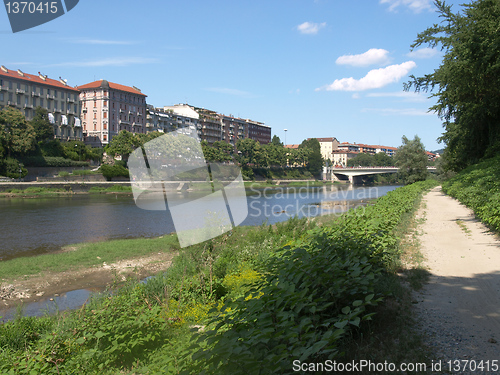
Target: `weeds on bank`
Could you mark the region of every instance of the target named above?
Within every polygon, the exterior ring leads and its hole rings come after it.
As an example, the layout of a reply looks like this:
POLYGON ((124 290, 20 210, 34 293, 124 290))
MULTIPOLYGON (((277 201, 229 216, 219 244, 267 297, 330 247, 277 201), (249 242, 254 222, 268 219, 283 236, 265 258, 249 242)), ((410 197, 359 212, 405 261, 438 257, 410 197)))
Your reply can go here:
MULTIPOLYGON (((237 374, 292 373, 292 361, 319 362, 329 359, 347 360, 351 358, 392 360, 396 362, 415 360, 420 353, 409 349, 420 342, 405 329, 409 319, 407 288, 401 285, 396 272, 402 252, 399 239, 403 232, 398 229, 405 217, 410 218, 421 191, 430 187, 431 183, 420 183, 394 191, 379 199, 375 205, 353 211, 320 226, 313 220, 295 218, 283 223, 255 228, 239 227, 215 239, 182 250, 169 270, 143 283, 135 281, 118 290, 96 296, 80 310, 49 318, 47 326, 35 327, 36 336, 21 339, 21 347, 8 340, 0 348, 0 372, 14 374, 35 372, 47 374, 94 373, 237 374)), ((21 331, 14 321, 3 326, 6 331, 21 331)))

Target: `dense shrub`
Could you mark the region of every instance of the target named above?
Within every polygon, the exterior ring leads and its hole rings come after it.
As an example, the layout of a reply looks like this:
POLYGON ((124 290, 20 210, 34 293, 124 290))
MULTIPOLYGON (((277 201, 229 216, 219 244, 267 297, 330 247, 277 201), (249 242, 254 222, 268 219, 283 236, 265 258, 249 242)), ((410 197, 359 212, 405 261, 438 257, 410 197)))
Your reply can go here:
POLYGON ((483 161, 475 165, 470 166, 442 184, 444 192, 457 199, 462 203, 473 210, 479 219, 497 231, 500 231, 500 155, 483 161))
POLYGON ((112 179, 114 177, 129 177, 129 171, 123 166, 119 164, 116 164, 112 166, 106 164, 102 164, 99 170, 108 181, 112 179))
POLYGON ((90 164, 87 162, 81 162, 75 161, 61 157, 41 156, 27 156, 20 159, 26 167, 78 167, 87 166, 90 164))
POLYGON ((0 176, 4 176, 9 177, 15 179, 23 178, 27 175, 28 171, 24 166, 19 167, 21 163, 16 159, 12 158, 7 158, 0 161, 0 176), (21 175, 19 170, 21 167, 21 175))

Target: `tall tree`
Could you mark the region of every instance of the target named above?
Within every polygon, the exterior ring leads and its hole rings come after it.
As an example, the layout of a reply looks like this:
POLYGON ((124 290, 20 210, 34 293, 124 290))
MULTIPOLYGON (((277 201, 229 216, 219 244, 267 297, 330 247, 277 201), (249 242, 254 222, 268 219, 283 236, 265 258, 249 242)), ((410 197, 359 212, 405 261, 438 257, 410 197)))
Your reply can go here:
POLYGON ((0 144, 3 151, 7 156, 21 156, 34 150, 36 145, 36 139, 35 132, 32 125, 26 121, 24 115, 19 111, 15 109, 7 107, 0 111, 0 144))
POLYGON ((123 160, 127 161, 129 156, 135 149, 141 145, 141 143, 138 137, 132 133, 125 130, 121 130, 117 135, 113 137, 106 149, 107 154, 113 156, 120 155, 123 160))
POLYGON ((308 149, 309 151, 307 158, 307 167, 311 173, 316 174, 320 174, 324 162, 321 153, 321 148, 319 142, 316 138, 310 138, 312 139, 305 140, 299 145, 299 149, 308 149))
POLYGON ((453 13, 450 6, 441 0, 435 0, 435 5, 440 16, 443 20, 440 25, 435 24, 418 35, 411 47, 413 49, 425 44, 432 48, 439 46, 445 52, 441 65, 432 73, 419 77, 411 76, 411 80, 404 85, 406 90, 413 88, 417 91, 429 91, 438 90, 431 95, 437 99, 437 104, 429 108, 438 114, 443 121, 444 133, 439 139, 447 145, 444 156, 447 169, 458 170, 476 162, 483 157, 489 148, 499 148, 500 138, 500 56, 498 52, 500 44, 500 2, 496 0, 478 0, 463 6, 463 13, 453 13))
POLYGON ((35 115, 31 121, 33 127, 36 135, 36 142, 46 142, 54 139, 54 128, 52 124, 50 124, 47 110, 39 106, 35 110, 35 115))
POLYGON ((427 168, 428 160, 427 154, 423 145, 419 137, 415 135, 414 139, 410 140, 405 136, 402 137, 403 144, 398 149, 395 156, 395 164, 399 169, 398 173, 405 183, 406 184, 410 184, 419 181, 425 180, 428 176, 428 172, 427 168))

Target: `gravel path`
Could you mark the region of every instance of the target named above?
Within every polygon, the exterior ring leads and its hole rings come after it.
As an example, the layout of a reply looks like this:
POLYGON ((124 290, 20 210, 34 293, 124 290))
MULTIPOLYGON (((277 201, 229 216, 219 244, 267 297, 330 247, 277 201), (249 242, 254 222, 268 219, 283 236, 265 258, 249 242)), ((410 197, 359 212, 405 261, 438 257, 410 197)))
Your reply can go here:
POLYGON ((426 221, 421 227, 423 233, 420 237, 422 253, 426 260, 426 264, 431 274, 430 280, 423 290, 415 295, 417 315, 428 342, 435 349, 436 357, 434 362, 441 360, 442 368, 441 373, 468 374, 500 374, 500 343, 500 311, 500 242, 497 237, 488 232, 487 228, 476 220, 472 211, 441 192, 441 187, 436 187, 423 198, 424 205, 419 214, 425 215, 426 221), (482 359, 483 369, 475 368, 482 359), (451 372, 447 361, 461 361, 452 363, 451 372))

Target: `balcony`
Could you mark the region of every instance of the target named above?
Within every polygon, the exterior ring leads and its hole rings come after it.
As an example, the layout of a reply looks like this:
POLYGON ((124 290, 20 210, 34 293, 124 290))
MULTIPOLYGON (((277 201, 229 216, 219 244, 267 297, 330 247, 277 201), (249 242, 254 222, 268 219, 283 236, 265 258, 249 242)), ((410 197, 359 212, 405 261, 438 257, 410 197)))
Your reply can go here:
POLYGON ((87 113, 87 108, 83 108, 82 111, 83 113, 87 113))
POLYGON ((29 104, 24 104, 24 108, 33 108, 33 105, 29 104))
POLYGON ((76 102, 76 100, 68 97, 67 100, 68 103, 72 103, 76 102))
POLYGON ((53 95, 48 94, 47 93, 46 98, 51 100, 55 100, 55 96, 53 95))
POLYGON ((16 107, 17 105, 15 102, 9 101, 8 100, 7 105, 10 106, 16 107))
POLYGON ((40 97, 41 95, 41 94, 34 91, 30 94, 34 97, 40 97))
POLYGON ((62 112, 61 109, 56 108, 55 107, 53 111, 56 113, 61 113, 62 112))
POLYGON ((124 120, 119 120, 119 122, 117 122, 121 125, 123 124, 126 125, 130 125, 130 121, 124 120))
POLYGON ((24 94, 25 92, 25 90, 20 89, 16 89, 16 94, 24 94))

